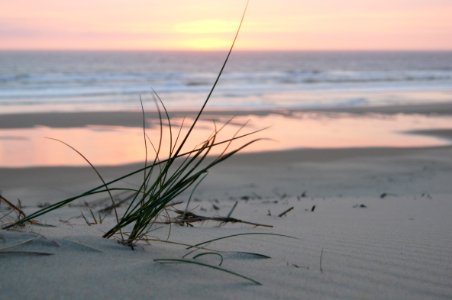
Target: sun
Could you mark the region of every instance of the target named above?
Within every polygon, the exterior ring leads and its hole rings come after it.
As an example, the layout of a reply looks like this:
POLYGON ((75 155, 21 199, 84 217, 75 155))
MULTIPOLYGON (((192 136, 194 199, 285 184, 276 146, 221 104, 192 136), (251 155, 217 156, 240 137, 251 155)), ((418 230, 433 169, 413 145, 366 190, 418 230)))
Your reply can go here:
POLYGON ((203 50, 213 50, 224 49, 228 47, 231 39, 230 35, 234 33, 237 26, 237 22, 233 21, 214 19, 204 19, 180 23, 179 23, 174 26, 173 31, 181 36, 179 46, 186 49, 203 50))
POLYGON ((187 39, 183 41, 181 46, 184 48, 192 49, 197 50, 212 50, 225 49, 229 46, 230 42, 228 39, 223 39, 212 37, 201 37, 199 38, 195 38, 187 39))

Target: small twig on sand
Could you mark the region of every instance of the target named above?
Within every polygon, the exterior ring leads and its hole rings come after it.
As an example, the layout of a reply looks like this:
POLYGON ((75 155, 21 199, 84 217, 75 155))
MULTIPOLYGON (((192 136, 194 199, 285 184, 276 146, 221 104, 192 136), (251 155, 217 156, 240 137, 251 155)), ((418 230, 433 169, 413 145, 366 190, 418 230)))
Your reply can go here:
POLYGON ((293 206, 289 208, 284 211, 277 216, 280 217, 280 218, 284 216, 289 212, 295 208, 293 206))
POLYGON ((227 218, 230 218, 233 212, 238 204, 238 201, 236 201, 231 209, 227 215, 227 218))
POLYGON ((397 197, 397 194, 389 193, 382 193, 381 195, 380 193, 380 198, 382 199, 387 197, 390 196, 397 197))
POLYGON ((323 273, 322 261, 323 257, 324 248, 321 249, 320 258, 320 262, 319 264, 320 272, 323 273))
POLYGON ((215 221, 225 223, 241 223, 256 226, 272 228, 272 225, 263 224, 251 222, 229 217, 212 217, 197 215, 191 212, 187 212, 179 210, 174 211, 179 215, 173 220, 169 220, 163 223, 169 224, 174 223, 191 225, 191 223, 198 222, 211 221, 215 221))

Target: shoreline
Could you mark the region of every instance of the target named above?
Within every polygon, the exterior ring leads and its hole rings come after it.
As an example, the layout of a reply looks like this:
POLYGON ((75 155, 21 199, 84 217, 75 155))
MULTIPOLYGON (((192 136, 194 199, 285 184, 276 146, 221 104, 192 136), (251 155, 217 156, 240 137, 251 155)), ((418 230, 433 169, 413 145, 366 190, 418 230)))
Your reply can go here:
MULTIPOLYGON (((89 125, 121 126, 128 127, 141 127, 142 113, 140 110, 134 111, 119 111, 55 112, 17 113, 0 114, 0 129, 25 128, 30 128, 36 126, 45 126, 57 128, 83 127, 89 125)), ((245 116, 249 115, 262 116, 274 114, 286 116, 290 116, 297 113, 341 113, 361 115, 368 114, 381 114, 385 115, 404 114, 413 114, 447 116, 452 115, 452 103, 444 102, 427 104, 380 106, 320 108, 291 109, 289 108, 256 110, 249 110, 207 109, 203 115, 207 117, 211 116, 245 116)), ((183 110, 169 112, 171 117, 175 117, 194 116, 198 111, 183 110)), ((147 118, 157 118, 159 114, 155 111, 146 111, 147 118)))
MULTIPOLYGON (((345 161, 352 161, 368 160, 372 161, 385 160, 395 160, 413 156, 444 157, 446 153, 452 153, 452 145, 448 146, 426 147, 375 147, 353 148, 315 149, 297 149, 244 153, 238 153, 212 171, 214 177, 226 169, 228 173, 236 173, 236 169, 244 172, 236 174, 232 177, 226 176, 224 180, 215 180, 214 184, 207 188, 209 195, 217 192, 216 188, 222 191, 229 181, 233 182, 231 189, 241 189, 240 186, 247 186, 246 182, 255 180, 259 182, 259 177, 269 177, 268 186, 274 185, 281 181, 279 177, 282 173, 286 173, 285 177, 289 178, 299 175, 284 169, 293 164, 323 166, 327 169, 330 164, 340 164, 345 161), (266 175, 254 173, 260 168, 264 173, 272 174, 273 169, 281 169, 273 175, 266 175)), ((31 203, 46 202, 60 200, 102 184, 91 167, 87 166, 41 166, 0 168, 0 178, 2 178, 0 189, 5 196, 22 199, 34 199, 31 203), (67 190, 52 187, 66 187, 67 190)), ((121 165, 107 166, 95 166, 107 181, 143 167, 143 163, 130 163, 121 165)), ((291 179, 288 185, 291 191, 294 187, 291 179)), ((255 187, 251 184, 247 190, 251 191, 255 187)), ((271 193, 271 189, 266 187, 266 193, 271 193)))
MULTIPOLYGON (((328 110, 304 110, 206 111, 199 123, 186 149, 191 149, 211 134, 214 124, 223 124, 230 122, 218 137, 219 141, 234 135, 244 124, 248 123, 247 132, 268 126, 266 130, 253 137, 266 139, 245 149, 245 152, 258 154, 262 152, 319 149, 375 148, 424 148, 450 146, 452 142, 452 129, 451 125, 452 103, 435 104, 414 106, 369 107, 328 110)), ((143 155, 142 111, 127 111, 125 112, 101 112, 41 113, 6 115, 0 116, 0 141, 2 148, 2 157, 0 157, 3 167, 22 168, 40 166, 83 165, 86 163, 71 151, 44 139, 44 137, 56 138, 67 142, 84 153, 97 166, 117 166, 138 163, 143 155), (57 155, 52 155, 53 151, 58 151, 57 155)), ((194 116, 195 112, 180 111, 171 113, 175 130, 182 124, 186 116, 194 116)), ((146 112, 147 129, 159 126, 158 112, 146 112)), ((210 154, 218 154, 219 148, 210 154)), ((188 129, 184 126, 181 134, 188 129)), ((168 151, 163 148, 162 153, 168 151)))

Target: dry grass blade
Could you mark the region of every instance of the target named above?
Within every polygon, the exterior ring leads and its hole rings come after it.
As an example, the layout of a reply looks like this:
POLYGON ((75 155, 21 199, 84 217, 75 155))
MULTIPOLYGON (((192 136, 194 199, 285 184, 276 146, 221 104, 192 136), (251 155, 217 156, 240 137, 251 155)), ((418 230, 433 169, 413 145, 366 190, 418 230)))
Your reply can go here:
POLYGON ((11 255, 30 256, 50 256, 55 254, 53 253, 45 252, 33 251, 0 251, 0 255, 11 255))
POLYGON ((264 224, 246 221, 234 218, 228 217, 211 217, 199 215, 195 214, 191 212, 177 210, 175 211, 178 215, 175 220, 170 220, 166 223, 172 223, 185 224, 189 225, 193 223, 198 222, 213 221, 223 223, 239 223, 251 225, 258 227, 264 227, 271 228, 274 226, 270 225, 264 224))
POLYGON ((294 209, 293 205, 292 207, 289 208, 285 210, 278 215, 279 218, 280 216, 280 218, 286 215, 286 214, 294 209))
POLYGON ((22 209, 15 205, 11 202, 1 195, 0 196, 0 202, 2 202, 2 201, 12 209, 18 213, 20 217, 21 217, 25 218, 26 216, 22 209))
MULTIPOLYGON (((9 212, 0 217, 0 221, 4 218, 8 217, 11 213, 16 212, 17 214, 18 221, 15 222, 17 222, 24 221, 20 224, 24 224, 26 222, 28 222, 35 225, 38 225, 45 226, 34 220, 26 220, 27 216, 21 208, 20 205, 20 201, 18 205, 16 205, 1 195, 0 196, 0 203, 3 202, 11 209, 9 212)), ((16 223, 11 223, 13 224, 2 225, 1 229, 6 229, 6 228, 15 224, 16 223)))

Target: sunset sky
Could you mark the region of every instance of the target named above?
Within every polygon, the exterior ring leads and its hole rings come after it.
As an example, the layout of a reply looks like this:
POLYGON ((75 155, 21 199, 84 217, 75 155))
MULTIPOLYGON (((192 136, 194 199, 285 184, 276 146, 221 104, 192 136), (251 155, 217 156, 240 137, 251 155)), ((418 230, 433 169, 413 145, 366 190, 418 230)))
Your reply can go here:
MULTIPOLYGON (((223 49, 229 45, 245 4, 244 0, 82 0, 73 1, 52 0, 0 0, 0 49, 129 49, 172 50, 223 49)), ((303 0, 251 0, 249 8, 237 48, 244 50, 327 50, 350 49, 362 50, 381 49, 401 49, 416 50, 425 49, 452 50, 452 0, 327 0, 323 1, 303 0)))

